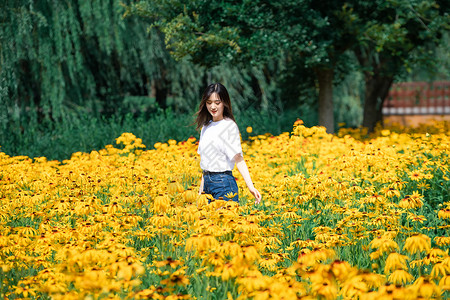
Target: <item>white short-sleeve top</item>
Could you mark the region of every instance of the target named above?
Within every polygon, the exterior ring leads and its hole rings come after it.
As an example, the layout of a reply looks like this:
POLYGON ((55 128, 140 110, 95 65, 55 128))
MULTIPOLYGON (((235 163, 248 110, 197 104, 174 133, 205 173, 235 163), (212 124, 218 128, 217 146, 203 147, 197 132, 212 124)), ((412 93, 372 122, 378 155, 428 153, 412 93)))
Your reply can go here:
POLYGON ((197 151, 200 155, 200 168, 205 171, 218 172, 233 170, 235 163, 234 156, 239 153, 242 155, 241 141, 238 126, 232 119, 225 118, 217 122, 211 121, 201 129, 198 151, 197 151))

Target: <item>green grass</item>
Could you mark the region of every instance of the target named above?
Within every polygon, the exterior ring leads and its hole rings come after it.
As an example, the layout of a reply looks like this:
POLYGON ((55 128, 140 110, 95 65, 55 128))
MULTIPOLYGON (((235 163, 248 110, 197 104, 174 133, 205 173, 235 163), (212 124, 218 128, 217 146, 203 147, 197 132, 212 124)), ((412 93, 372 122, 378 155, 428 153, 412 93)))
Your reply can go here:
MULTIPOLYGON (((173 139, 180 141, 185 140, 191 136, 199 138, 199 133, 195 130, 195 126, 190 126, 194 120, 194 113, 188 114, 178 114, 169 109, 155 113, 148 117, 143 116, 135 117, 131 114, 117 115, 108 118, 91 116, 85 113, 75 113, 67 117, 61 122, 44 122, 40 124, 25 119, 10 123, 0 134, 0 151, 12 156, 23 155, 33 158, 45 156, 50 160, 60 160, 69 159, 72 153, 80 151, 85 152, 102 149, 109 144, 115 145, 115 139, 125 132, 130 132, 142 139, 146 149, 152 149, 155 142, 163 142, 173 139)), ((276 113, 269 112, 265 113, 250 109, 243 112, 234 114, 243 139, 248 139, 247 127, 251 126, 253 130, 252 135, 268 133, 275 135, 285 132, 290 132, 296 119, 300 118, 312 125, 314 121, 308 113, 304 114, 299 110, 293 110, 276 113)))

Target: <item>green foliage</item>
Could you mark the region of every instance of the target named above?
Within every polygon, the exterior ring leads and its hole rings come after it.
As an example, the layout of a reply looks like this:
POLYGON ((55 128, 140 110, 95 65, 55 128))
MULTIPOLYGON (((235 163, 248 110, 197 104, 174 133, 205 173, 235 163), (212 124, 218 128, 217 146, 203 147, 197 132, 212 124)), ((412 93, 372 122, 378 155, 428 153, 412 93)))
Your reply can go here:
MULTIPOLYGON (((143 115, 136 117, 129 113, 122 115, 116 115, 109 117, 96 118, 84 113, 73 114, 66 116, 65 121, 58 123, 47 122, 23 127, 10 127, 7 135, 3 135, 0 141, 1 151, 9 155, 25 155, 32 158, 44 156, 51 160, 60 160, 69 159, 72 153, 80 151, 85 152, 102 149, 108 144, 116 145, 115 139, 125 132, 130 132, 143 140, 143 144, 150 150, 156 142, 164 142, 170 139, 181 141, 193 136, 198 139, 199 135, 194 126, 189 126, 194 120, 193 111, 189 114, 178 114, 170 109, 166 110, 160 110, 149 117, 143 115)), ((303 118, 308 125, 315 122, 308 110, 289 110, 275 114, 267 112, 262 112, 250 107, 235 114, 243 140, 249 139, 249 135, 246 131, 246 127, 250 126, 254 129, 252 135, 270 133, 275 135, 292 130, 292 125, 297 118, 303 118)))
POLYGON ((443 34, 441 41, 437 47, 428 46, 423 48, 420 52, 420 56, 413 53, 415 60, 409 63, 404 73, 400 74, 396 79, 398 81, 424 81, 447 80, 450 76, 450 32, 448 31, 443 34))
POLYGON ((362 100, 364 93, 364 85, 363 74, 357 70, 352 71, 354 72, 349 73, 343 78, 341 83, 335 87, 334 91, 335 106, 334 104, 336 122, 339 127, 351 127, 355 128, 361 126, 363 114, 362 100))
POLYGON ((350 26, 356 29, 357 42, 352 48, 358 60, 364 75, 365 86, 364 100, 364 117, 362 125, 373 131, 377 123, 382 122, 382 116, 381 109, 390 87, 394 80, 402 77, 407 72, 411 72, 412 65, 420 64, 430 70, 437 60, 430 50, 436 48, 440 41, 443 32, 448 32, 450 21, 448 11, 445 7, 439 5, 439 1, 426 0, 410 1, 395 0, 387 1, 382 0, 378 1, 348 1, 343 8, 350 26))
POLYGON ((195 63, 208 66, 213 66, 227 62, 251 63, 258 65, 281 59, 286 56, 292 59, 295 64, 299 62, 311 73, 315 74, 318 81, 319 111, 319 124, 327 127, 330 132, 334 131, 334 123, 332 93, 334 67, 340 62, 341 55, 354 44, 352 32, 348 32, 343 25, 345 18, 335 13, 342 5, 334 1, 316 2, 305 1, 211 1, 207 2, 197 1, 169 1, 141 1, 133 4, 127 8, 127 13, 148 16, 153 22, 166 36, 165 41, 172 54, 178 59, 187 57, 195 63))
POLYGON ((54 2, 42 1, 30 6, 27 1, 9 1, 1 13, 2 17, 0 44, 5 45, 1 48, 2 66, 0 73, 3 95, 1 104, 10 109, 2 111, 6 120, 13 104, 22 110, 29 109, 37 109, 41 118, 51 118, 55 120, 62 120, 69 109, 74 106, 82 106, 97 99, 106 100, 105 109, 109 109, 127 93, 145 94, 145 91, 136 91, 136 85, 141 89, 147 88, 140 83, 143 77, 154 79, 161 70, 160 66, 152 62, 156 59, 168 61, 169 57, 163 50, 163 44, 155 32, 147 32, 147 24, 131 19, 123 20, 120 13, 120 8, 118 1, 78 1, 54 2))
MULTIPOLYGON (((235 113, 246 112, 249 108, 256 109, 255 113, 267 116, 271 113, 282 114, 289 110, 305 112, 300 117, 311 125, 317 124, 317 98, 322 88, 313 69, 330 68, 334 74, 334 99, 336 122, 345 122, 350 126, 359 126, 360 99, 364 101, 363 93, 353 93, 361 78, 354 76, 356 64, 349 58, 348 49, 360 49, 363 60, 359 60, 367 74, 386 74, 386 69, 376 67, 377 61, 391 68, 390 74, 412 69, 418 61, 430 74, 440 66, 440 78, 448 76, 446 66, 430 58, 446 57, 448 45, 444 44, 435 56, 434 45, 425 42, 439 40, 438 32, 448 29, 448 8, 443 1, 351 1, 344 4, 331 1, 320 2, 308 1, 157 1, 96 1, 32 2, 21 0, 6 2, 0 13, 0 142, 5 150, 14 146, 22 147, 58 128, 84 127, 76 120, 85 118, 102 123, 102 118, 121 120, 129 113, 146 123, 152 115, 170 108, 176 113, 191 114, 196 107, 202 91, 208 83, 220 81, 226 85, 231 95, 235 113), (174 60, 166 48, 167 42, 178 61, 174 60), (344 113, 348 107, 352 108, 351 116, 344 113), (352 124, 343 119, 355 120, 352 124), (152 23, 159 28, 150 28, 152 23)), ((92 147, 98 147, 93 138, 88 144, 92 147)))
MULTIPOLYGON (((442 37, 442 33, 450 29, 448 12, 435 1, 405 1, 399 0, 383 1, 360 1, 348 4, 347 10, 349 11, 354 26, 359 28, 359 46, 363 49, 358 49, 367 60, 379 63, 385 58, 390 57, 395 58, 395 64, 385 67, 383 76, 387 76, 389 72, 397 74, 399 66, 404 66, 408 67, 415 59, 419 59, 421 54, 426 54, 424 50, 431 45, 437 45, 442 37), (415 53, 411 52, 416 49, 415 53)), ((364 68, 369 65, 363 65, 364 68)))
POLYGON ((187 1, 138 1, 127 7, 127 14, 136 14, 149 17, 153 22, 153 26, 157 26, 166 35, 165 42, 177 59, 188 56, 195 62, 206 65, 217 65, 220 60, 245 62, 250 60, 254 63, 271 60, 287 54, 302 55, 303 63, 309 67, 322 66, 332 67, 339 57, 334 54, 343 52, 348 47, 351 36, 347 34, 346 39, 342 39, 341 28, 345 18, 339 15, 333 15, 333 11, 340 10, 341 4, 331 1, 322 2, 302 1, 187 1))
MULTIPOLYGON (((342 68, 346 63, 346 51, 354 49, 362 69, 366 74, 366 100, 371 103, 385 97, 394 76, 398 75, 404 67, 419 59, 428 45, 438 43, 442 31, 450 29, 448 11, 435 1, 407 1, 399 0, 383 1, 348 1, 344 3, 333 1, 242 1, 139 1, 127 7, 127 13, 150 17, 153 23, 165 33, 166 44, 177 59, 187 57, 195 63, 210 66, 218 65, 224 61, 259 64, 286 57, 293 58, 288 64, 302 64, 310 73, 315 73, 318 84, 319 108, 319 123, 333 131, 332 87, 335 68, 342 68), (386 78, 383 89, 373 87, 379 84, 380 78, 386 78)), ((379 111, 367 111, 365 115, 375 114, 380 115, 381 105, 375 105, 379 111)), ((375 125, 367 123, 371 129, 375 125)))
MULTIPOLYGON (((119 1, 92 1, 41 2, 31 5, 26 1, 7 2, 0 14, 2 21, 0 28, 0 56, 1 60, 0 77, 0 143, 4 148, 28 146, 31 141, 50 135, 49 131, 73 131, 76 126, 85 127, 76 120, 112 119, 131 113, 142 118, 145 122, 154 114, 170 108, 176 113, 191 113, 198 105, 198 100, 205 86, 214 81, 220 81, 226 85, 233 100, 235 112, 244 111, 251 107, 264 114, 275 106, 278 113, 286 108, 282 97, 289 97, 278 90, 279 83, 288 84, 282 75, 286 61, 279 60, 262 67, 229 65, 225 63, 219 63, 210 68, 193 64, 186 59, 174 60, 165 47, 163 34, 155 28, 148 30, 152 20, 131 16, 123 17, 124 11, 119 1), (25 143, 20 136, 27 136, 25 143)), ((83 141, 77 146, 67 138, 64 142, 83 149, 83 141)), ((93 138, 88 144, 92 147, 98 147, 93 138)), ((59 135, 52 132, 53 139, 59 135)), ((300 101, 297 95, 295 102, 300 101)))

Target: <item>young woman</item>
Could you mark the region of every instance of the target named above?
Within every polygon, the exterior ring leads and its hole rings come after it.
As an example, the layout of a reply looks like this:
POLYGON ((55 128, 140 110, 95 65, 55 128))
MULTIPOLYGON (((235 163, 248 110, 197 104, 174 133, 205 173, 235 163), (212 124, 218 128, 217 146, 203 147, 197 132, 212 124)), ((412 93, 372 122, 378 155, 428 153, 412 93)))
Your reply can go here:
POLYGON ((216 199, 231 200, 238 202, 238 187, 235 178, 232 173, 235 164, 244 179, 249 190, 255 199, 255 203, 260 203, 261 198, 261 194, 253 185, 247 166, 243 157, 238 126, 235 121, 232 111, 229 95, 225 87, 221 83, 216 83, 208 86, 204 91, 195 122, 197 126, 197 130, 201 130, 198 151, 201 159, 200 166, 203 171, 199 192, 200 195, 203 192, 210 194, 216 199))

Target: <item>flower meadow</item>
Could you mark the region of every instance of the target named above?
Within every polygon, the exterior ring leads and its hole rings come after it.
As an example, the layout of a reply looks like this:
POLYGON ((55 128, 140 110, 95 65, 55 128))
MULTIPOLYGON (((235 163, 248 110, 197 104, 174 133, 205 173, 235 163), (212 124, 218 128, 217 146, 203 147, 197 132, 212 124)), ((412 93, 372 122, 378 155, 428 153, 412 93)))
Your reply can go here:
POLYGON ((0 152, 0 293, 2 298, 61 299, 342 299, 350 298, 371 299, 444 299, 450 297, 450 210, 449 177, 450 129, 448 123, 437 123, 426 130, 382 129, 368 139, 361 129, 341 129, 337 135, 327 134, 322 127, 305 127, 299 119, 291 131, 277 136, 254 135, 242 143, 245 158, 255 185, 262 193, 262 203, 256 206, 238 171, 233 169, 240 191, 240 204, 213 199, 208 205, 208 194, 197 195, 201 174, 196 138, 155 144, 153 150, 145 150, 142 140, 127 132, 116 139, 117 144, 89 153, 75 152, 69 160, 49 161, 44 157, 9 156, 0 152))

